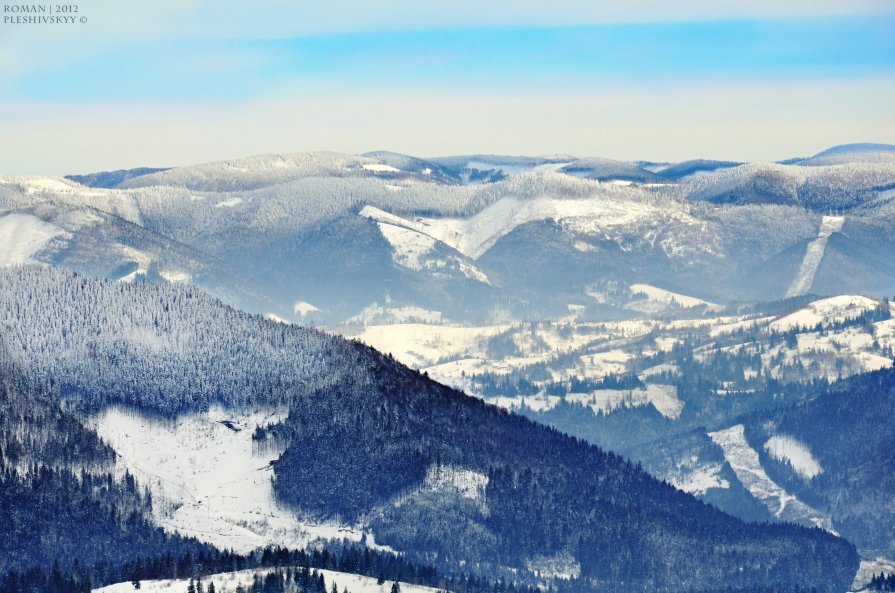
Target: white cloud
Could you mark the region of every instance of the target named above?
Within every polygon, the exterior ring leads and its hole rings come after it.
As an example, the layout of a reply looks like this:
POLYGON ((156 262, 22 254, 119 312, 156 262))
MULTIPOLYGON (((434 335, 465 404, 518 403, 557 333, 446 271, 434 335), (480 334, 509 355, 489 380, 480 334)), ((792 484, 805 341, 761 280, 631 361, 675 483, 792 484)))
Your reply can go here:
POLYGON ((895 126, 889 100, 895 93, 895 80, 868 79, 815 82, 735 83, 597 89, 575 93, 503 94, 452 94, 409 90, 373 96, 280 94, 278 99, 241 103, 41 104, 0 103, 0 127, 4 130, 0 151, 0 174, 61 174, 127 167, 177 165, 262 153, 329 149, 347 152, 387 149, 421 155, 491 152, 537 154, 567 152, 627 159, 679 160, 698 157, 744 160, 772 160, 811 154, 835 144, 860 141, 895 142, 895 126))

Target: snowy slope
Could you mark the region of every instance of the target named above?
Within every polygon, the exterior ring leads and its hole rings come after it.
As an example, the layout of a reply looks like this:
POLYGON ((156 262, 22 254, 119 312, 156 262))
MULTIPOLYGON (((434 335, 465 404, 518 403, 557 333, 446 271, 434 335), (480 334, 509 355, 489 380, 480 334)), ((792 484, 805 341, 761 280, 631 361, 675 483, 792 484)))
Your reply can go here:
POLYGON ((895 145, 888 144, 858 143, 837 146, 827 149, 809 158, 802 160, 797 164, 815 166, 834 165, 854 163, 895 163, 895 145))
POLYGON ((718 310, 722 308, 718 305, 698 298, 670 291, 646 284, 634 284, 629 288, 632 295, 640 295, 646 298, 646 302, 634 301, 627 307, 646 312, 659 312, 669 306, 688 308, 704 306, 712 310, 718 310))
POLYGON ((865 312, 878 306, 879 301, 859 295, 842 295, 814 301, 802 309, 773 321, 770 325, 770 329, 778 331, 785 331, 795 328, 812 328, 818 324, 829 324, 842 321, 850 317, 856 317, 865 312))
MULTIPOLYGON (((360 575, 318 569, 317 572, 323 575, 327 590, 330 590, 334 584, 340 593, 346 590, 350 593, 390 593, 393 582, 389 582, 379 585, 377 579, 360 575)), ((213 582, 218 593, 232 593, 240 585, 249 590, 256 574, 262 577, 275 570, 262 568, 210 575, 201 579, 206 588, 213 582)), ((149 593, 183 593, 187 590, 189 579, 142 580, 140 590, 149 593)), ((93 589, 93 593, 131 593, 135 589, 130 581, 93 589)), ((436 593, 440 590, 422 586, 399 582, 401 593, 436 593)))
POLYGON ((774 435, 765 443, 764 448, 773 458, 788 464, 801 476, 806 479, 810 479, 822 473, 822 468, 806 445, 791 437, 783 435, 774 435))
POLYGON ((785 295, 788 298, 804 294, 810 290, 824 254, 829 237, 834 233, 841 231, 845 218, 841 216, 824 216, 821 225, 817 238, 808 245, 803 261, 797 274, 785 295))
POLYGON ((0 218, 0 266, 34 263, 34 256, 48 245, 50 241, 65 234, 63 230, 56 226, 45 222, 33 216, 25 214, 8 214, 0 218))
POLYGON ((687 215, 671 204, 664 204, 673 210, 641 200, 622 199, 608 194, 595 193, 587 199, 564 199, 550 198, 522 199, 510 196, 501 198, 469 218, 428 218, 420 217, 409 219, 396 216, 370 206, 361 209, 361 215, 386 224, 401 227, 440 241, 474 260, 479 258, 499 240, 519 226, 530 222, 550 219, 561 222, 568 221, 570 229, 583 234, 597 234, 607 229, 632 226, 647 220, 664 219, 671 217, 687 220, 687 215))
POLYGON ((283 413, 271 410, 251 413, 237 413, 213 406, 208 412, 183 415, 172 421, 158 420, 119 408, 109 408, 91 420, 90 425, 116 452, 121 471, 128 470, 152 493, 154 521, 167 531, 191 536, 220 548, 244 553, 269 545, 302 547, 318 539, 346 539, 359 541, 364 534, 347 526, 334 523, 315 523, 276 503, 272 483, 274 474, 270 464, 279 457, 280 451, 275 449, 260 449, 251 441, 254 428, 282 421, 283 413))
POLYGON ((799 500, 774 482, 767 474, 761 465, 758 454, 749 444, 745 438, 743 425, 736 425, 723 430, 708 433, 709 437, 723 450, 725 458, 740 481, 754 497, 766 505, 775 518, 818 526, 832 531, 831 520, 799 500))

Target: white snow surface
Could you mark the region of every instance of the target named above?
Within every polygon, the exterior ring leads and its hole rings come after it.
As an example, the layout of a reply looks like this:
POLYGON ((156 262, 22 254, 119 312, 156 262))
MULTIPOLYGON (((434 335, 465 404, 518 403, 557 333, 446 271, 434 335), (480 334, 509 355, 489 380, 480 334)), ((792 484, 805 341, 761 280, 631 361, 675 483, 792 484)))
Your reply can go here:
MULTIPOLYGON (((351 593, 389 593, 393 582, 387 582, 381 585, 377 585, 377 579, 355 574, 318 569, 317 572, 323 575, 327 591, 331 590, 334 582, 339 592, 347 590, 351 593)), ((231 593, 240 585, 248 589, 252 583, 255 573, 262 577, 275 570, 262 568, 210 575, 201 579, 206 589, 210 583, 214 583, 216 590, 222 593, 231 593)), ((190 579, 166 579, 162 580, 141 580, 141 591, 148 593, 184 593, 187 589, 190 579)), ((93 589, 92 593, 132 593, 135 589, 130 581, 93 589)), ((402 593, 439 593, 437 589, 401 582, 399 586, 402 593)))
POLYGON ((715 462, 705 463, 700 463, 698 456, 694 455, 686 459, 679 460, 674 470, 664 477, 676 488, 695 495, 705 495, 709 489, 728 489, 730 485, 729 481, 719 476, 724 466, 720 463, 715 462))
POLYGON ((847 318, 859 316, 866 311, 877 307, 880 302, 867 297, 856 295, 841 295, 815 301, 795 312, 772 322, 769 327, 773 330, 780 331, 787 331, 796 327, 812 328, 818 324, 829 324, 843 321, 847 318))
POLYGON ((39 252, 54 238, 64 234, 63 230, 34 216, 26 214, 13 213, 0 217, 0 266, 34 263, 34 256, 39 252))
POLYGON ((378 226, 383 236, 393 248, 392 258, 399 266, 418 271, 423 269, 423 257, 433 249, 436 242, 434 238, 413 230, 379 221, 378 226))
POLYGON ((823 472, 822 468, 806 445, 789 436, 775 435, 768 439, 764 446, 765 450, 776 460, 789 464, 798 475, 805 479, 809 480, 823 472))
POLYGON ((117 452, 119 471, 129 470, 141 485, 150 489, 153 502, 153 521, 167 531, 180 533, 221 548, 243 553, 269 545, 303 547, 320 539, 342 539, 359 540, 363 533, 344 525, 306 521, 276 502, 272 486, 273 470, 270 464, 281 454, 276 450, 258 450, 251 439, 254 428, 282 421, 285 413, 278 411, 234 412, 215 406, 207 412, 182 415, 173 421, 155 419, 117 407, 111 407, 91 419, 89 425, 117 452))
POLYGON ((392 166, 384 164, 378 163, 369 163, 361 165, 364 170, 379 173, 396 173, 401 172, 401 170, 392 166))
POLYGON ((579 577, 581 572, 581 566, 573 556, 567 552, 560 552, 550 556, 542 556, 536 557, 526 562, 526 567, 534 573, 543 578, 555 578, 567 580, 579 577))
POLYGON ((743 425, 739 424, 720 431, 708 433, 708 435, 723 451, 725 458, 730 465, 738 479, 755 498, 764 504, 776 518, 824 528, 828 531, 833 532, 830 519, 788 493, 768 476, 761 464, 758 454, 749 444, 745 438, 743 425))
POLYGON ((215 205, 215 207, 220 208, 231 208, 243 203, 243 199, 238 197, 234 197, 220 202, 215 205))
POLYGON ((488 476, 480 472, 459 467, 434 464, 428 468, 423 487, 436 492, 455 492, 466 498, 480 502, 485 502, 485 493, 489 480, 488 476))
POLYGON ((845 218, 841 216, 829 216, 825 215, 822 219, 821 226, 817 238, 809 244, 802 262, 800 269, 786 293, 787 298, 805 294, 810 290, 824 254, 828 239, 833 233, 841 231, 845 218))
POLYGON ((679 306, 683 308, 690 308, 700 306, 705 306, 711 309, 719 309, 719 305, 697 298, 677 293, 646 284, 634 284, 630 286, 630 292, 635 295, 641 294, 646 296, 649 300, 662 305, 668 305, 679 306))
POLYGON ((622 390, 612 389, 602 389, 583 394, 571 393, 566 396, 567 400, 590 408, 596 413, 607 413, 622 407, 635 407, 652 404, 662 416, 677 421, 685 404, 677 396, 677 388, 673 385, 648 384, 643 388, 622 390))
POLYGON ((394 325, 412 323, 438 324, 444 319, 441 311, 434 311, 415 306, 405 306, 397 307, 380 305, 376 303, 372 303, 363 309, 356 315, 345 321, 349 323, 358 323, 372 326, 376 324, 394 325))
POLYGON ((574 226, 577 231, 593 234, 603 229, 629 225, 645 219, 654 219, 661 214, 656 206, 634 200, 622 199, 609 195, 596 195, 585 199, 562 199, 545 197, 532 199, 521 199, 514 197, 503 197, 471 217, 459 218, 403 218, 370 206, 364 207, 359 214, 376 221, 402 227, 431 237, 451 247, 474 260, 486 253, 499 239, 521 225, 529 222, 548 219, 578 221, 574 226))
POLYGON ((874 577, 881 573, 886 575, 895 574, 895 563, 891 560, 881 557, 870 560, 861 560, 858 570, 851 588, 854 591, 859 591, 874 577))

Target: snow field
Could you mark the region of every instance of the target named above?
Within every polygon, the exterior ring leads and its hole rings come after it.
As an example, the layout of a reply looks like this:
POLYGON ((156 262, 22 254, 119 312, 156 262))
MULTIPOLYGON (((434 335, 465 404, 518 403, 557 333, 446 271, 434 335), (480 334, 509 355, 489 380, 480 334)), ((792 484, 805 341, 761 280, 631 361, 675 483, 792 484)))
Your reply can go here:
POLYGON ((806 445, 791 437, 774 435, 764 444, 764 449, 775 459, 789 464, 798 475, 807 480, 811 479, 822 472, 822 468, 806 445))
MULTIPOLYGON (((318 573, 322 574, 328 591, 335 584, 340 593, 346 589, 350 593, 389 593, 393 582, 387 582, 379 586, 374 578, 348 573, 317 569, 318 573)), ((248 589, 257 573, 262 578, 277 569, 251 569, 236 572, 220 573, 203 577, 202 581, 206 589, 210 583, 214 583, 216 591, 220 593, 233 593, 239 584, 248 589)), ((187 589, 190 579, 167 579, 163 580, 146 580, 141 582, 141 591, 148 593, 184 593, 187 589)), ((92 590, 92 593, 132 593, 134 588, 131 582, 123 582, 92 590)), ((402 593, 439 593, 437 589, 401 582, 400 587, 402 593)))
POLYGON ((729 481, 721 477, 720 473, 723 469, 723 465, 719 463, 701 463, 695 454, 688 458, 679 460, 674 470, 664 477, 676 488, 695 495, 705 495, 709 489, 728 489, 730 485, 729 481))
POLYGON ((215 406, 207 412, 182 415, 174 421, 158 420, 112 406, 93 418, 89 425, 117 452, 119 471, 130 470, 141 486, 148 487, 153 498, 153 521, 167 531, 180 533, 221 548, 247 553, 259 547, 277 545, 299 548, 319 539, 339 539, 360 540, 363 533, 348 526, 332 523, 318 523, 303 519, 277 503, 273 492, 271 463, 281 451, 260 449, 251 441, 254 428, 280 422, 284 413, 273 410, 237 413, 215 406))
POLYGON ((13 213, 0 217, 0 266, 5 266, 32 263, 37 261, 33 258, 54 238, 65 235, 64 231, 56 226, 31 215, 13 213))

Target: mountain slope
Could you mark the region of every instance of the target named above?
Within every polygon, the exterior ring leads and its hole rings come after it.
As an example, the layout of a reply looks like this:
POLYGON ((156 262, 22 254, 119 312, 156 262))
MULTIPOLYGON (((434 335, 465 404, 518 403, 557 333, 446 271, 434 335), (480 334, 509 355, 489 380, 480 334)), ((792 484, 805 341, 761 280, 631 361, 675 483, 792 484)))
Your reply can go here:
POLYGON ((73 408, 98 411, 113 403, 127 403, 144 411, 173 417, 218 402, 234 410, 279 404, 288 408, 288 418, 253 432, 258 447, 283 450, 273 465, 277 499, 296 511, 362 523, 372 528, 378 542, 456 570, 465 564, 496 575, 511 569, 525 575, 529 564, 552 558, 570 558, 582 588, 644 590, 706 589, 721 581, 734 587, 806 585, 833 592, 849 583, 858 563, 853 547, 825 532, 784 525, 745 524, 651 477, 618 457, 435 383, 369 348, 308 330, 274 323, 231 310, 190 288, 102 282, 53 270, 12 268, 0 272, 0 320, 12 323, 9 341, 43 385, 73 408))
POLYGON ((102 442, 95 433, 84 428, 76 416, 61 408, 31 383, 7 348, 8 334, 6 328, 0 327, 0 480, 0 584, 9 571, 21 572, 38 567, 48 571, 54 564, 67 570, 79 567, 90 567, 99 562, 114 564, 166 550, 175 553, 196 552, 203 549, 196 541, 166 534, 147 520, 145 513, 151 503, 129 472, 115 477, 113 469, 114 451, 102 442))
MULTIPOLYGON (((555 157, 456 157, 430 160, 378 151, 364 155, 325 153, 266 155, 180 167, 130 178, 113 190, 85 187, 66 180, 34 178, 0 178, 0 261, 35 260, 107 278, 145 278, 159 282, 190 282, 241 308, 289 321, 335 324, 368 317, 364 311, 383 310, 381 317, 401 317, 400 310, 426 310, 428 316, 461 323, 557 317, 571 305, 586 306, 588 315, 631 315, 631 310, 593 302, 588 292, 593 284, 652 285, 717 303, 782 298, 800 275, 806 292, 891 294, 895 289, 895 231, 892 214, 895 168, 884 162, 815 166, 750 164, 720 169, 676 182, 625 162, 560 155, 555 157), (10 243, 21 226, 13 215, 29 216, 58 228, 32 226, 33 247, 22 251, 10 243), (818 250, 824 214, 845 216, 841 225, 818 250), (809 249, 817 258, 801 273, 809 249), (476 174, 489 178, 494 183, 472 181, 476 174)), ((715 167, 716 162, 681 163, 682 168, 715 167)))
POLYGON ((895 163, 895 145, 887 144, 863 143, 836 146, 827 149, 809 158, 798 161, 799 165, 816 166, 833 165, 851 163, 895 163))

